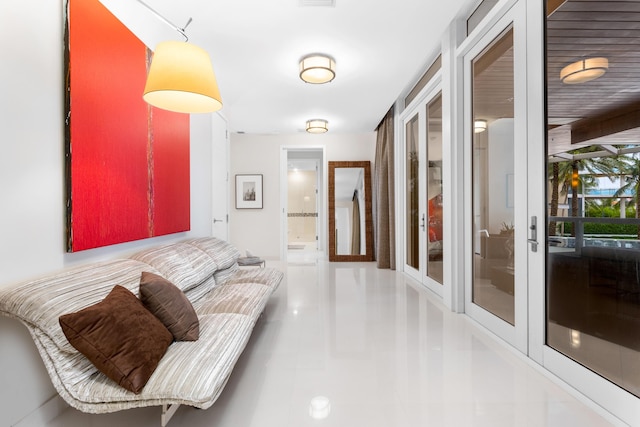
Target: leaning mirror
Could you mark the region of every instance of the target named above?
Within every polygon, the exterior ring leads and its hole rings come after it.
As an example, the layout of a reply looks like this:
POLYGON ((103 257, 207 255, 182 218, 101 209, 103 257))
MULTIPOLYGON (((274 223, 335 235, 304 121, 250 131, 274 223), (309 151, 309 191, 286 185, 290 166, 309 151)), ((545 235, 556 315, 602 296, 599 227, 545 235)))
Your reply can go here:
POLYGON ((373 234, 371 188, 371 169, 369 161, 353 161, 351 162, 329 162, 329 189, 328 193, 329 203, 328 215, 329 219, 329 261, 373 261, 373 234))

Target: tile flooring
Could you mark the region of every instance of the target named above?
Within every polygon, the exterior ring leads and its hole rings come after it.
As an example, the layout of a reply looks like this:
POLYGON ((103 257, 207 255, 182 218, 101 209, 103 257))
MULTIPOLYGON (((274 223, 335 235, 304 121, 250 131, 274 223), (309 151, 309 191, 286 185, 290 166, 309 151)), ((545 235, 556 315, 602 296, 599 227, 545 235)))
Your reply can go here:
MULTIPOLYGON (((266 265, 286 270, 286 278, 271 299, 229 381, 219 400, 207 411, 182 406, 168 425, 172 427, 278 427, 333 426, 364 427, 469 426, 575 426, 588 427, 618 425, 614 419, 543 373, 463 315, 452 313, 427 291, 401 273, 377 269, 374 263, 330 263, 316 259, 306 251, 289 257, 289 264, 269 260, 266 265)), ((159 426, 160 408, 142 408, 112 414, 90 415, 69 408, 47 426, 52 427, 159 426)))

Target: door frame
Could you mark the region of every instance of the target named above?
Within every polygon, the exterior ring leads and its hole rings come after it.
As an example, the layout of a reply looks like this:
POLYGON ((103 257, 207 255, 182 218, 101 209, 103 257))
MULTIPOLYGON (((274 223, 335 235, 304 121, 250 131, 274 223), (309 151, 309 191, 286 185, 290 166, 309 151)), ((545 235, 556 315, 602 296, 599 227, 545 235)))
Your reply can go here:
POLYGON ((327 206, 327 168, 326 147, 323 145, 281 145, 280 150, 280 260, 287 261, 288 248, 288 152, 318 152, 322 154, 319 163, 318 174, 322 176, 317 177, 319 193, 317 196, 317 207, 318 217, 316 223, 316 227, 318 231, 317 251, 326 254, 325 249, 327 246, 327 222, 326 218, 327 206))

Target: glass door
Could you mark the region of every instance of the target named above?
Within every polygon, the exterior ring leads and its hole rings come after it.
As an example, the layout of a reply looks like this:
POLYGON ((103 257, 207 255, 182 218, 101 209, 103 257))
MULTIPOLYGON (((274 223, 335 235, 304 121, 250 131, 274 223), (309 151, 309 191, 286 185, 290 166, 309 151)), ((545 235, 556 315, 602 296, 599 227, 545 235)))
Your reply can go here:
POLYGON ((444 255, 443 218, 443 196, 442 169, 443 165, 442 130, 442 93, 434 87, 440 82, 436 78, 405 116, 404 123, 405 213, 405 272, 439 295, 443 295, 443 259, 444 255))
POLYGON ((467 253, 466 311, 482 324, 523 352, 527 352, 527 297, 528 279, 527 260, 528 252, 527 241, 530 222, 527 216, 527 191, 515 191, 528 188, 527 169, 526 101, 526 61, 521 60, 525 50, 523 6, 516 5, 464 55, 466 80, 465 100, 467 115, 466 133, 468 166, 467 184, 470 188, 467 202, 470 222, 467 253))

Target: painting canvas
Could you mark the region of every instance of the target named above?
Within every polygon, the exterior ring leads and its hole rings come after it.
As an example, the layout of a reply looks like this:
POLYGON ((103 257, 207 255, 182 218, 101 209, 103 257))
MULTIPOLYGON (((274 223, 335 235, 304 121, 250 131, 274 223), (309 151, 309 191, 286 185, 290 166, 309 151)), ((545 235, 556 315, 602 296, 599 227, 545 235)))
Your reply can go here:
POLYGON ((246 175, 240 174, 236 176, 236 209, 262 209, 263 205, 262 186, 262 175, 246 175))
POLYGON ((65 77, 66 111, 65 123, 67 218, 67 251, 72 252, 189 230, 190 220, 189 115, 165 111, 150 106, 141 99, 151 55, 148 48, 97 0, 65 0, 65 77))

